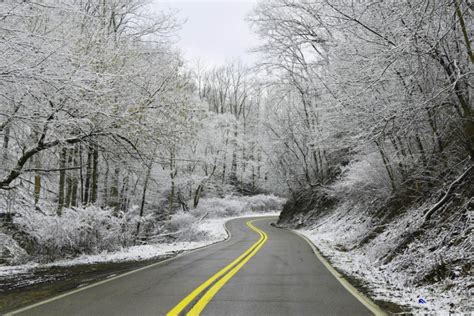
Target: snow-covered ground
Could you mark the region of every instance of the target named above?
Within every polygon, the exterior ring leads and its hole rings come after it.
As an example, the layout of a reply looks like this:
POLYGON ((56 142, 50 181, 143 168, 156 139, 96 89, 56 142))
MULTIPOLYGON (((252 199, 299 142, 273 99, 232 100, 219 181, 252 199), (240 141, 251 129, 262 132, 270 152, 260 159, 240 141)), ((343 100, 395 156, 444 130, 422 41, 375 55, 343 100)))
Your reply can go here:
MULTIPOLYGON (((370 290, 372 298, 376 300, 391 302, 407 307, 412 313, 436 315, 468 314, 474 312, 474 308, 471 298, 470 287, 474 280, 468 273, 462 275, 461 267, 458 268, 458 275, 433 282, 419 282, 420 277, 429 275, 441 262, 469 262, 469 253, 466 249, 468 240, 451 247, 442 246, 447 234, 433 234, 429 241, 423 244, 417 238, 399 253, 396 249, 397 241, 402 240, 401 235, 419 228, 424 214, 418 209, 411 210, 392 223, 381 233, 371 241, 360 247, 356 247, 357 243, 373 227, 370 219, 361 212, 346 205, 322 218, 312 226, 298 231, 311 240, 339 271, 363 281, 370 290), (388 255, 394 255, 393 260, 386 261, 388 255), (420 298, 426 303, 420 302, 420 298)), ((456 271, 456 266, 448 269, 456 271)), ((426 236, 420 239, 427 240, 426 236)))
POLYGON ((104 252, 94 255, 82 255, 72 259, 55 261, 50 263, 42 264, 34 263, 12 266, 0 266, 0 277, 15 274, 19 274, 26 273, 32 269, 65 266, 111 262, 134 261, 151 259, 162 256, 166 256, 207 246, 224 240, 229 237, 225 227, 225 223, 230 220, 237 218, 246 217, 279 216, 279 212, 260 213, 250 212, 238 216, 219 218, 204 219, 199 224, 200 234, 207 237, 205 239, 197 241, 179 241, 171 243, 164 243, 134 246, 114 252, 104 252))

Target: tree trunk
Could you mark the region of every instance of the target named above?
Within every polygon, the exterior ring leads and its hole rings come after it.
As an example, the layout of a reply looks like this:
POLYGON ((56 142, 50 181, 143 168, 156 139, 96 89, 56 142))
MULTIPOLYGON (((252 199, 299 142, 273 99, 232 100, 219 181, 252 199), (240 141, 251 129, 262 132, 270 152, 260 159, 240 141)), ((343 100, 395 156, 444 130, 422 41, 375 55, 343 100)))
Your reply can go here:
POLYGON ((4 134, 3 151, 4 149, 3 155, 3 159, 4 163, 6 163, 8 158, 8 149, 10 137, 10 127, 8 126, 4 128, 5 134, 4 134))
POLYGON ((174 156, 174 152, 172 151, 170 154, 170 167, 171 187, 171 191, 169 197, 169 212, 171 213, 173 212, 175 195, 175 179, 177 172, 177 170, 175 170, 174 156))
POLYGON ((62 213, 64 207, 65 185, 65 179, 66 173, 65 169, 67 158, 67 148, 62 148, 60 152, 59 165, 60 170, 59 173, 59 178, 58 199, 58 203, 57 214, 59 217, 62 213))
MULTIPOLYGON (((74 207, 78 205, 78 196, 77 198, 78 192, 78 181, 77 172, 74 172, 74 175, 72 179, 72 183, 71 202, 71 206, 75 206, 74 207)), ((78 156, 80 152, 78 147, 76 145, 76 147, 73 152, 73 164, 76 165, 77 165, 78 161, 77 156, 78 156)), ((80 168, 82 168, 81 165, 80 168)))
POLYGON ((84 203, 84 184, 83 167, 83 163, 82 146, 83 145, 79 144, 79 148, 78 150, 80 167, 79 171, 80 177, 80 202, 82 206, 84 203))
POLYGON ((252 189, 255 191, 256 187, 256 180, 255 167, 253 164, 251 168, 252 169, 251 176, 252 189))
POLYGON ((469 58, 472 64, 474 64, 474 55, 472 51, 471 44, 470 45, 471 42, 469 38, 468 31, 466 27, 462 10, 460 6, 459 0, 455 0, 455 8, 456 14, 458 17, 459 22, 463 36, 469 58))
POLYGON ((459 76, 464 75, 463 73, 457 74, 457 70, 455 64, 445 55, 434 49, 430 56, 438 62, 444 70, 448 79, 453 86, 453 91, 454 95, 458 100, 461 114, 460 114, 462 121, 464 134, 462 140, 467 151, 470 155, 472 160, 474 161, 474 112, 471 107, 472 107, 467 95, 463 92, 467 84, 458 78, 459 76))
POLYGON ((390 180, 392 190, 395 190, 396 188, 394 176, 392 171, 390 167, 389 161, 379 141, 375 141, 375 143, 380 153, 386 170, 390 180))
POLYGON ((319 165, 319 168, 321 176, 321 181, 324 181, 326 172, 325 171, 324 164, 325 154, 324 150, 322 154, 320 147, 319 149, 318 147, 317 153, 319 165))
POLYGON ((214 165, 211 174, 199 184, 195 192, 193 202, 193 208, 195 208, 198 206, 201 194, 204 189, 205 185, 214 174, 217 168, 217 164, 215 163, 218 161, 214 161, 214 165))
POLYGON ((237 152, 238 148, 237 139, 238 135, 237 126, 236 124, 234 127, 235 128, 234 133, 234 138, 233 147, 232 158, 230 174, 230 183, 234 185, 236 185, 238 181, 237 178, 237 152))
MULTIPOLYGON (((36 173, 34 177, 34 200, 35 206, 37 206, 39 202, 41 193, 41 177, 39 173, 36 173)), ((40 168, 41 166, 41 161, 39 156, 36 156, 35 159, 35 164, 36 168, 40 168)))
POLYGON ((198 206, 200 198, 201 193, 203 189, 203 185, 204 184, 200 183, 197 188, 194 195, 193 204, 193 208, 196 208, 198 206))
POLYGON ((97 145, 92 148, 92 161, 93 159, 92 166, 92 174, 91 195, 91 203, 96 203, 97 199, 98 181, 98 159, 99 161, 97 145))
POLYGON ((444 146, 442 142, 441 136, 438 131, 436 126, 436 122, 432 109, 427 108, 428 121, 433 133, 434 141, 436 144, 438 148, 439 153, 442 153, 444 149, 444 146))
MULTIPOLYGON (((64 202, 65 207, 70 207, 71 203, 71 198, 73 182, 71 174, 72 171, 67 172, 66 170, 66 185, 65 204, 64 202)), ((68 150, 69 154, 68 153, 67 165, 68 167, 73 165, 73 163, 74 149, 72 149, 68 150)))
POLYGON ((126 173, 128 174, 124 177, 122 187, 120 193, 120 203, 119 208, 123 211, 127 210, 126 209, 127 198, 128 194, 129 182, 129 173, 126 173))
POLYGON ((114 170, 113 178, 112 181, 112 185, 110 189, 109 201, 109 205, 117 211, 118 211, 120 205, 119 196, 119 188, 118 190, 119 182, 120 170, 121 169, 116 166, 114 170))
POLYGON ((136 245, 139 236, 141 224, 141 220, 143 216, 146 198, 147 188, 148 190, 148 184, 151 172, 153 162, 152 159, 148 165, 147 171, 144 182, 140 207, 139 214, 139 220, 137 224, 137 226, 135 238, 135 243, 136 245))
POLYGON ((393 147, 394 147, 395 153, 398 159, 399 160, 397 164, 398 164, 399 171, 402 176, 403 180, 406 179, 406 172, 405 167, 403 162, 404 160, 404 158, 401 153, 401 150, 398 145, 394 137, 389 137, 393 147))
POLYGON ((226 168, 227 152, 228 138, 228 134, 229 132, 227 130, 226 134, 226 138, 224 150, 223 163, 222 181, 222 183, 225 183, 226 172, 226 168))
POLYGON ((427 159, 426 157, 424 148, 421 140, 419 136, 417 135, 416 134, 415 139, 416 143, 419 151, 420 151, 420 155, 423 166, 426 166, 427 164, 427 159))
POLYGON ((92 151, 91 147, 88 147, 86 173, 85 185, 84 190, 84 198, 83 203, 84 205, 89 204, 90 200, 91 179, 92 177, 92 159, 93 159, 92 155, 92 151))
POLYGON ((108 189, 109 183, 109 164, 105 157, 103 155, 103 160, 105 163, 105 172, 103 186, 103 194, 102 201, 103 205, 108 205, 109 199, 109 187, 108 189))

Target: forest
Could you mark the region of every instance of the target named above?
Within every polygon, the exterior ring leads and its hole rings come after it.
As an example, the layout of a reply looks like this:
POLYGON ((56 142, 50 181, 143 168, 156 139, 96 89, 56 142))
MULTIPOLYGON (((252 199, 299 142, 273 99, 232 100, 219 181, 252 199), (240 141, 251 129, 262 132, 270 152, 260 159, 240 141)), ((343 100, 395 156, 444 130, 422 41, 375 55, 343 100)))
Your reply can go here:
POLYGON ((317 246, 339 266, 354 262, 349 272, 384 287, 407 287, 423 293, 437 291, 455 299, 451 311, 466 312, 473 260, 469 253, 472 230, 474 139, 474 109, 471 98, 474 55, 471 47, 473 6, 467 0, 354 1, 334 0, 259 0, 246 19, 261 43, 252 50, 259 57, 256 66, 236 60, 214 68, 185 60, 179 48, 179 32, 184 22, 171 11, 150 12, 144 0, 78 0, 0 1, 0 265, 16 265, 33 261, 44 262, 184 238, 196 240, 201 232, 179 237, 185 227, 194 227, 206 217, 236 216, 248 209, 258 212, 283 209, 277 222, 282 226, 307 230, 323 243, 317 246), (381 271, 380 278, 371 269, 375 266, 381 271), (382 275, 393 274, 392 282, 382 275))

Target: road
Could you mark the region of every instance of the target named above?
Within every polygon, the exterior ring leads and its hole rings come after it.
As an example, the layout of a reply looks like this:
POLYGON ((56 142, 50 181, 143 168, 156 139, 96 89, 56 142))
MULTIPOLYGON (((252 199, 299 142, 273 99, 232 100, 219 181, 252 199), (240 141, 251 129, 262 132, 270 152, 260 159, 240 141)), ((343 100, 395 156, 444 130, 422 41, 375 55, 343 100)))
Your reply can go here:
POLYGON ((70 293, 19 311, 17 315, 198 315, 272 315, 373 315, 371 311, 344 288, 315 255, 311 247, 304 239, 289 231, 270 226, 277 218, 266 218, 256 219, 235 219, 226 224, 232 236, 227 241, 199 250, 99 284, 88 288, 70 293))

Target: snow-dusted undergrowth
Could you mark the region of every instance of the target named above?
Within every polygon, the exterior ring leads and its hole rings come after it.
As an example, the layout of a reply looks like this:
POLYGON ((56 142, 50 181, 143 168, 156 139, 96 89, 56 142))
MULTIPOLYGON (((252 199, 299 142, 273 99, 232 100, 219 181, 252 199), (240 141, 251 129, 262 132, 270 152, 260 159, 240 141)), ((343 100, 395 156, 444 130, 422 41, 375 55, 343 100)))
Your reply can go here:
MULTIPOLYGON (((278 216, 278 212, 269 212, 264 214, 260 213, 246 213, 239 216, 203 220, 199 226, 199 235, 206 237, 198 241, 176 241, 168 243, 161 243, 133 246, 110 252, 106 251, 91 255, 81 255, 72 259, 59 260, 49 263, 42 264, 33 262, 20 265, 0 266, 0 278, 5 275, 25 273, 34 268, 41 268, 87 264, 144 260, 150 259, 162 256, 171 255, 178 252, 191 250, 203 247, 226 239, 228 235, 225 227, 225 223, 234 218, 238 218, 243 216, 248 217, 267 215, 273 215, 278 216)), ((182 236, 189 236, 186 233, 182 236)))
MULTIPOLYGON (((148 244, 133 246, 126 246, 132 232, 135 227, 136 220, 126 219, 124 214, 120 218, 110 217, 110 212, 94 207, 83 209, 69 210, 60 217, 36 213, 17 217, 18 225, 23 225, 31 233, 31 237, 36 239, 37 247, 44 246, 46 252, 59 251, 53 258, 61 258, 61 249, 79 249, 84 244, 84 249, 88 249, 88 253, 77 256, 73 258, 56 260, 48 263, 41 263, 32 261, 19 265, 0 265, 0 276, 15 273, 24 273, 30 269, 41 267, 70 265, 139 260, 143 260, 201 247, 223 240, 228 236, 224 226, 225 222, 231 219, 246 216, 278 215, 285 200, 275 196, 259 195, 251 197, 244 197, 228 196, 221 199, 217 198, 203 199, 199 207, 186 213, 181 212, 175 213, 163 227, 163 238, 148 244)), ((17 256, 16 260, 23 260, 27 255, 25 250, 21 248, 15 240, 6 234, 2 234, 0 242, 0 253, 10 253, 15 252, 17 256)))
MULTIPOLYGON (((465 263, 469 261, 470 238, 460 238, 458 243, 448 239, 455 225, 460 224, 455 221, 451 223, 451 229, 422 230, 423 212, 419 209, 410 209, 385 227, 383 231, 373 239, 362 245, 357 246, 370 230, 376 228, 373 220, 361 209, 348 203, 343 205, 333 212, 321 218, 313 225, 300 231, 311 239, 324 255, 328 257, 335 267, 347 274, 366 282, 375 299, 392 302, 409 307, 413 312, 447 315, 451 313, 468 313, 474 311, 469 287, 473 284, 474 278, 465 271, 465 263), (409 235, 414 235, 413 239, 401 250, 397 246, 409 235), (419 304, 420 297, 425 300, 426 304, 419 304), (447 271, 443 271, 443 265, 448 265, 447 271), (428 278, 438 278, 433 281, 429 282, 428 278), (442 275, 448 273, 453 275, 442 275)), ((459 230, 464 234, 469 234, 469 228, 459 230)))

